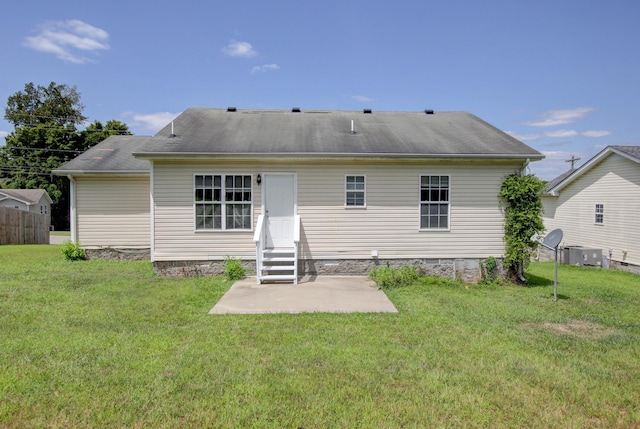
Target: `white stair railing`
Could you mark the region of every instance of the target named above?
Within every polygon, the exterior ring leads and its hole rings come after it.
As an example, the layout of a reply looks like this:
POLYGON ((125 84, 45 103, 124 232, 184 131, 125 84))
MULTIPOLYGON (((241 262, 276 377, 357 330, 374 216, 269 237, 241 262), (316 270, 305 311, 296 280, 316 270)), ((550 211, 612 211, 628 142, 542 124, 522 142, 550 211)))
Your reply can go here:
POLYGON ((294 284, 297 284, 298 278, 298 258, 300 235, 301 219, 299 215, 295 215, 294 220, 294 234, 293 238, 294 244, 294 284))
POLYGON ((298 263, 301 223, 301 219, 299 215, 294 215, 293 250, 288 252, 284 249, 277 250, 271 249, 266 249, 266 235, 264 231, 266 219, 264 215, 259 215, 253 239, 256 246, 256 279, 258 284, 261 284, 263 280, 276 279, 276 280, 284 278, 293 280, 293 284, 297 284, 298 274, 298 263), (263 274, 263 271, 271 271, 279 269, 287 270, 284 266, 274 267, 274 257, 281 259, 275 263, 282 261, 291 261, 293 274, 291 275, 273 275, 263 274), (285 253, 293 254, 293 259, 285 253), (269 254, 265 260, 265 252, 269 254))
POLYGON ((256 245, 256 264, 257 276, 256 274, 257 283, 260 284, 261 282, 261 278, 262 260, 264 245, 264 238, 263 230, 265 219, 264 215, 259 215, 253 239, 256 245))

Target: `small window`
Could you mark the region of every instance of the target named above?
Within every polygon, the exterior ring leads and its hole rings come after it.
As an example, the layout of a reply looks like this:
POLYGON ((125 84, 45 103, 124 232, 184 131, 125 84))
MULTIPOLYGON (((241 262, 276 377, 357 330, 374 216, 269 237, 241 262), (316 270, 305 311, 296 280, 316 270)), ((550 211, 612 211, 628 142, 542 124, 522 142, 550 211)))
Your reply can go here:
POLYGON ((595 204, 595 224, 603 224, 604 222, 604 205, 602 204, 595 204))
POLYGON ((252 179, 250 175, 196 175, 194 179, 195 223, 195 230, 252 230, 252 179))
POLYGON ((449 180, 449 176, 425 175, 420 177, 420 229, 449 229, 450 187, 449 180))
POLYGON ((348 175, 345 179, 345 207, 366 207, 366 183, 365 176, 348 175))

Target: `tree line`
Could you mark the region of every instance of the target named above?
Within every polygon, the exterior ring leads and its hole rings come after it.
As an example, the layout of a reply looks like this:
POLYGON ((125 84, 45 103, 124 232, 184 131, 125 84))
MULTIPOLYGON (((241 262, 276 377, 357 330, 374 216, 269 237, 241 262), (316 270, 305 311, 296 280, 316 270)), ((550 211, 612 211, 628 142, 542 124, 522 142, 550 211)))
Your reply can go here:
POLYGON ((51 209, 51 222, 56 230, 69 230, 70 185, 68 178, 53 175, 51 171, 112 135, 131 135, 127 125, 117 120, 108 120, 104 125, 97 119, 87 125, 88 119, 83 113, 85 107, 81 102, 81 96, 76 87, 52 82, 47 86, 37 85, 31 82, 26 84, 23 90, 8 97, 4 118, 15 127, 6 137, 6 144, 0 147, 0 188, 23 189, 46 189, 53 202, 51 209))

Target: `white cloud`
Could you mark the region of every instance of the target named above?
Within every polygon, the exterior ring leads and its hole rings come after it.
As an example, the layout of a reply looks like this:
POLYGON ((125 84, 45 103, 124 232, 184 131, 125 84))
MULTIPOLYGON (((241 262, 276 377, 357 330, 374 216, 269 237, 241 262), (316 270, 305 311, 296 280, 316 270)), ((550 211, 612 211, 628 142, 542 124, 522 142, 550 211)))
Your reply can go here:
POLYGON ((531 141, 546 138, 564 138, 575 137, 579 135, 586 137, 590 137, 594 138, 607 136, 611 134, 609 131, 603 130, 596 130, 581 132, 575 130, 563 129, 561 130, 549 131, 542 133, 521 134, 521 133, 509 131, 504 132, 521 141, 531 141))
POLYGON ((504 131, 504 132, 521 141, 528 141, 535 140, 539 139, 543 137, 543 134, 535 133, 537 134, 523 134, 515 132, 509 131, 504 131))
POLYGON ((579 107, 573 109, 551 110, 545 112, 541 114, 541 119, 537 121, 527 122, 527 125, 539 127, 547 127, 568 124, 583 118, 588 114, 594 110, 588 107, 579 107))
POLYGON ((553 131, 545 132, 544 135, 545 137, 558 138, 563 138, 572 137, 578 135, 577 131, 573 130, 557 130, 553 131))
POLYGON ((29 48, 42 52, 54 54, 61 60, 80 64, 93 61, 84 54, 88 52, 94 52, 111 49, 108 41, 109 35, 105 30, 91 25, 79 20, 62 21, 49 22, 40 26, 39 33, 35 36, 25 38, 24 45, 29 48))
POLYGON ((175 119, 181 112, 176 113, 166 112, 159 112, 143 114, 131 112, 127 112, 122 115, 130 119, 131 126, 154 132, 158 131, 175 119))
POLYGON ((586 131, 581 133, 582 136, 588 137, 592 137, 594 138, 607 136, 611 134, 609 131, 603 130, 589 130, 591 131, 586 131))
POLYGON ((360 102, 369 102, 373 101, 373 99, 369 97, 361 95, 355 95, 351 97, 354 100, 360 102))
POLYGON ((243 57, 248 58, 256 56, 258 53, 254 49, 251 44, 247 42, 231 40, 229 44, 224 48, 222 50, 226 55, 236 57, 243 57))
POLYGON ((265 72, 270 71, 278 70, 281 68, 276 64, 264 64, 266 65, 259 66, 255 66, 251 69, 251 73, 265 72))

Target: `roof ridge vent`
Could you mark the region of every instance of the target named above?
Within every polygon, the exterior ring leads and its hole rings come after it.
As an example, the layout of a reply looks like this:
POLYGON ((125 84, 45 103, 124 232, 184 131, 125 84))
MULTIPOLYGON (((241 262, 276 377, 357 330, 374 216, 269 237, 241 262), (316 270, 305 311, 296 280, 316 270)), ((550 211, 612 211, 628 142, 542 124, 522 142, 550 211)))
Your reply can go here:
POLYGON ((426 109, 425 111, 424 109, 424 113, 430 115, 434 114, 434 110, 430 109, 426 109))
POLYGON ((237 108, 232 106, 231 106, 227 108, 227 112, 236 112, 237 110, 237 108))
POLYGON ((372 109, 368 108, 364 108, 366 109, 363 109, 363 113, 366 114, 370 114, 372 113, 372 109))

